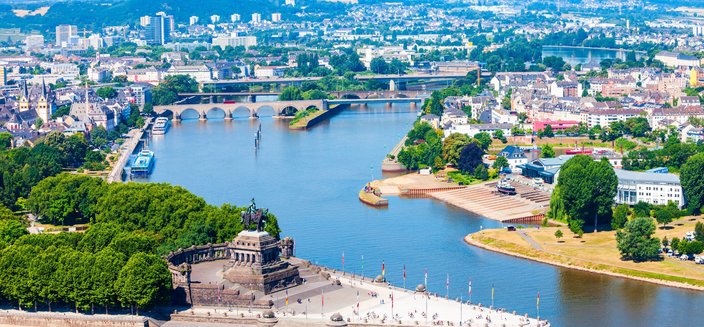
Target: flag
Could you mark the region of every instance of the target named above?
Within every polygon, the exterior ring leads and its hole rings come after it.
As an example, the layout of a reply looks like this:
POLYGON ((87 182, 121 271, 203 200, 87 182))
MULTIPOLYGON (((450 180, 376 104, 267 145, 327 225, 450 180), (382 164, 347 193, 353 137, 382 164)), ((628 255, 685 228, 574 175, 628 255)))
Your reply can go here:
POLYGON ((391 298, 391 307, 393 311, 394 303, 394 294, 392 289, 391 298))
POLYGON ((538 307, 539 309, 540 303, 540 294, 538 291, 537 296, 536 303, 536 307, 538 307))
POLYGON ((386 277, 385 276, 385 264, 383 260, 382 262, 382 278, 386 277))
POLYGON ((468 294, 471 298, 472 288, 472 282, 470 278, 468 285, 468 294))
POLYGON ((405 282, 406 276, 406 268, 404 264, 403 269, 403 278, 405 282))
POLYGON ((424 285, 426 286, 426 290, 428 286, 428 274, 427 269, 425 269, 424 276, 424 285))
POLYGON ((285 305, 287 306, 289 302, 288 295, 288 291, 286 288, 285 293, 286 296, 285 301, 285 305))
POLYGON ((449 288, 450 278, 449 279, 449 274, 448 272, 446 279, 446 288, 450 289, 449 288))
POLYGON ((492 288, 491 293, 492 303, 494 299, 494 285, 492 282, 492 288))
POLYGON ((342 259, 341 257, 342 265, 343 271, 344 269, 345 259, 344 250, 342 253, 342 259))

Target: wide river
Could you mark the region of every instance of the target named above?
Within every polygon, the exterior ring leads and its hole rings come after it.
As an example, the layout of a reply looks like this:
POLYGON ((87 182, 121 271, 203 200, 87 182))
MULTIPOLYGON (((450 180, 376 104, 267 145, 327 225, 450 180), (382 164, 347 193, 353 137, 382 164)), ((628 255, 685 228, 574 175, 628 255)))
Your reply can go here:
POLYGON ((499 223, 429 199, 411 199, 391 197, 388 209, 375 209, 358 202, 357 193, 371 178, 381 178, 380 161, 409 129, 416 116, 408 107, 395 105, 393 109, 371 106, 367 109, 351 108, 308 131, 289 131, 285 122, 267 118, 252 120, 243 117, 230 122, 212 120, 205 122, 193 120, 174 125, 165 136, 154 137, 150 145, 158 160, 150 181, 181 185, 215 205, 227 202, 245 206, 254 197, 259 206, 266 207, 277 215, 284 236, 292 236, 296 243, 296 255, 329 267, 342 268, 341 256, 345 254, 345 270, 372 277, 381 274, 381 264, 385 262, 387 279, 395 285, 402 286, 404 264, 407 272, 406 287, 411 288, 422 282, 427 268, 429 290, 444 295, 449 274, 449 294, 451 298, 468 297, 468 282, 472 281, 471 301, 490 305, 492 284, 495 289, 495 306, 536 316, 536 294, 540 292, 540 316, 550 320, 554 326, 701 326, 704 319, 704 294, 564 269, 481 250, 465 244, 462 239, 467 234, 485 228, 500 227, 499 223), (262 132, 261 146, 256 152, 253 145, 254 134, 260 123, 262 132))

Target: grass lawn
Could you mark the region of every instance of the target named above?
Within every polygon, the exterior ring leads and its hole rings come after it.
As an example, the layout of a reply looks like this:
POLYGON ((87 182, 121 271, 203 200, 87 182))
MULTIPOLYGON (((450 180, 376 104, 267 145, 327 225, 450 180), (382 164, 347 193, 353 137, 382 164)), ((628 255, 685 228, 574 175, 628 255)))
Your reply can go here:
POLYGON ((447 172, 447 176, 457 183, 461 183, 461 185, 470 185, 479 184, 486 181, 479 179, 478 179, 471 175, 462 173, 462 172, 455 170, 457 171, 453 171, 447 172))
MULTIPOLYGON (((486 230, 473 234, 472 238, 484 244, 510 252, 530 257, 537 260, 570 265, 585 268, 637 277, 657 279, 665 281, 684 283, 704 287, 704 266, 696 264, 692 261, 683 261, 673 258, 665 258, 660 261, 644 262, 638 263, 622 260, 616 246, 615 231, 609 231, 594 233, 585 233, 582 238, 578 238, 565 227, 542 227, 522 230, 540 246, 538 250, 520 236, 519 232, 510 232, 503 229, 486 230), (558 240, 554 235, 559 228, 565 236, 558 240)), ((676 237, 682 238, 686 232, 694 230, 694 224, 698 221, 704 222, 704 216, 697 217, 685 217, 671 224, 672 228, 662 229, 658 226, 655 236, 661 239, 665 236, 669 239, 676 237)))

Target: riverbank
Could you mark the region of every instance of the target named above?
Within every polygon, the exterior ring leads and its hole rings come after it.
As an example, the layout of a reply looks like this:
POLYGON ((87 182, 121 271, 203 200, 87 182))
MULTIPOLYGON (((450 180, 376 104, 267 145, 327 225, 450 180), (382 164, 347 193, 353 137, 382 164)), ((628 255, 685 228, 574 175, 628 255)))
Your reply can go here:
MULTIPOLYGON (((491 251, 561 267, 616 277, 636 280, 666 286, 700 291, 704 291, 704 269, 692 261, 681 261, 676 258, 665 257, 664 260, 638 263, 622 260, 616 246, 615 232, 611 231, 584 234, 582 238, 577 238, 566 228, 543 228, 519 229, 515 231, 508 231, 504 229, 490 229, 467 235, 463 240, 468 244, 491 251), (559 229, 565 234, 564 238, 557 240, 553 234, 559 229)), ((690 217, 674 222, 675 228, 666 230, 658 229, 655 237, 682 237, 686 231, 693 230, 695 221, 704 221, 702 217, 695 218, 690 217)))
POLYGON ((107 183, 118 182, 123 182, 123 171, 129 160, 130 156, 134 152, 143 136, 145 131, 150 127, 151 122, 151 118, 147 118, 143 128, 137 128, 133 129, 128 132, 129 137, 125 141, 120 147, 120 152, 119 156, 107 178, 107 183))

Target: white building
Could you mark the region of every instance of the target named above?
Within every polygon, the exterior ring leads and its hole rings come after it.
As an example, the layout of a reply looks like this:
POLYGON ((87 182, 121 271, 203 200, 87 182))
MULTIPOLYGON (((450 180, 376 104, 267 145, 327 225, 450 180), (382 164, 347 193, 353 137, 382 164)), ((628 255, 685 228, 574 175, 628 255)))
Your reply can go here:
POLYGON ((232 14, 230 17, 231 22, 234 23, 239 22, 241 20, 241 16, 238 14, 232 14))
POLYGON ((271 20, 274 23, 280 22, 282 18, 282 17, 281 13, 272 13, 271 20))
POLYGON ((260 23, 261 21, 261 14, 257 13, 253 13, 251 16, 251 22, 254 23, 260 23))
POLYGON ((685 200, 678 176, 670 173, 658 173, 650 171, 644 172, 627 171, 619 169, 614 169, 618 179, 617 194, 614 201, 619 204, 624 204, 633 205, 641 201, 655 205, 665 205, 672 201, 681 209, 685 204, 685 200))
POLYGON ((592 109, 582 112, 581 117, 582 122, 586 124, 590 128, 591 128, 597 125, 604 127, 609 126, 611 122, 624 121, 630 118, 639 117, 642 111, 629 109, 592 109))
POLYGON ((148 16, 141 16, 140 19, 140 26, 145 27, 150 25, 151 17, 147 15, 148 16))
POLYGON ((293 7, 295 7, 295 0, 285 0, 285 5, 289 5, 293 7))
POLYGON ((662 62, 666 65, 672 67, 681 67, 679 66, 688 67, 699 67, 700 65, 699 59, 693 56, 679 53, 665 51, 661 51, 655 55, 654 59, 662 62))
POLYGON ((510 136, 511 132, 512 124, 467 124, 463 125, 452 125, 451 127, 444 130, 444 136, 446 137, 453 133, 459 133, 464 134, 470 137, 474 137, 477 133, 485 132, 491 135, 497 130, 501 130, 504 136, 510 136))
POLYGON ((516 146, 506 146, 498 155, 506 158, 508 162, 509 168, 512 170, 521 169, 516 166, 521 165, 528 163, 528 159, 523 150, 516 146))
POLYGON ((260 78, 268 78, 279 77, 283 76, 286 68, 285 66, 262 66, 256 65, 254 71, 255 77, 260 78))
POLYGON ((190 26, 197 24, 199 20, 199 17, 197 16, 192 16, 190 17, 189 18, 189 25, 192 25, 190 26))
POLYGON ((252 47, 257 45, 257 38, 254 36, 234 36, 230 35, 230 36, 225 35, 223 36, 218 36, 212 39, 212 46, 219 46, 223 49, 228 46, 236 47, 238 46, 242 46, 246 48, 252 47))
POLYGON ((212 15, 211 14, 210 19, 213 24, 217 24, 220 20, 220 16, 218 15, 212 15))
POLYGON ((42 35, 36 34, 38 35, 30 35, 26 37, 24 42, 27 48, 27 49, 31 50, 36 49, 40 49, 44 47, 44 44, 45 40, 43 35, 42 35))

